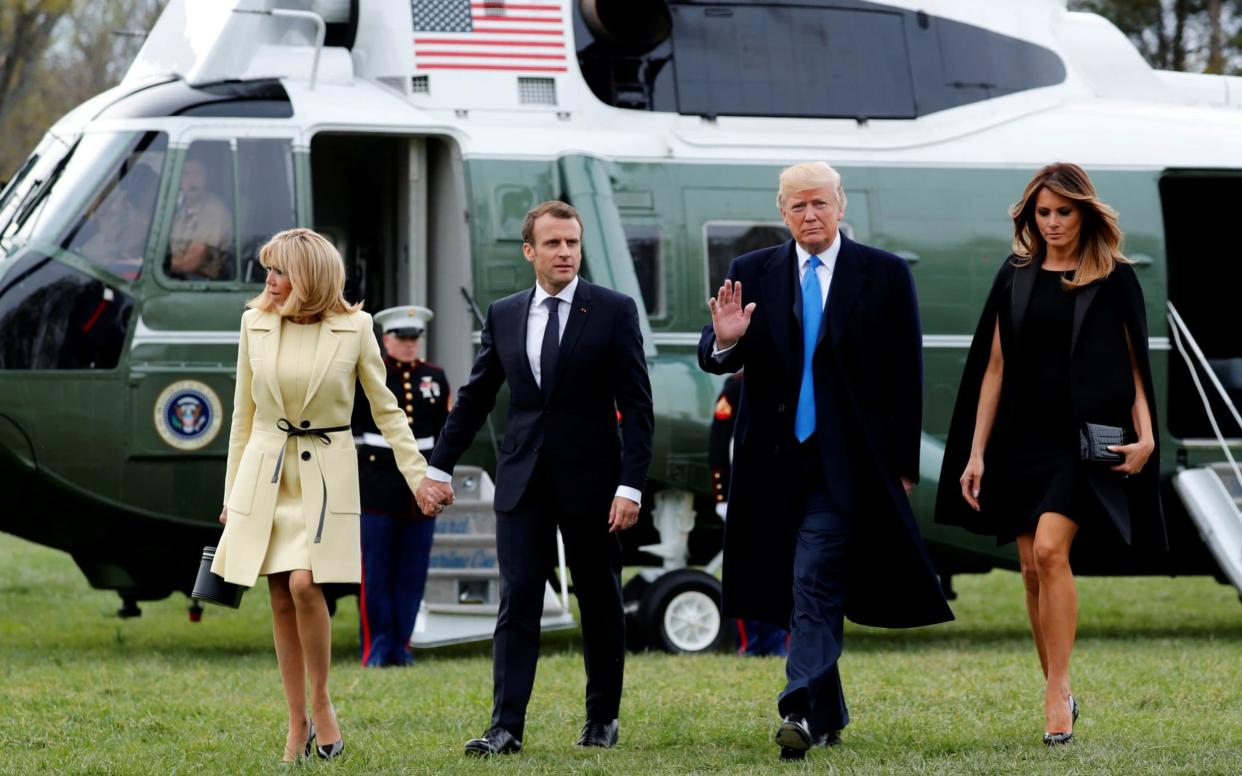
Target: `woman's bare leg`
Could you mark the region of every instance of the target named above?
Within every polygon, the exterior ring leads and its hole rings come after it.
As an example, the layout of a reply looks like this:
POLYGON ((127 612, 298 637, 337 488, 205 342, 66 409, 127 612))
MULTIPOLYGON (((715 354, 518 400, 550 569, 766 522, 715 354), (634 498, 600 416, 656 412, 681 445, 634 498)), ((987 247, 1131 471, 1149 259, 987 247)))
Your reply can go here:
POLYGON ((329 744, 340 740, 341 736, 328 691, 328 682, 331 654, 331 632, 329 615, 321 587, 314 582, 310 570, 296 570, 290 573, 289 587, 297 612, 297 626, 301 644, 303 658, 310 683, 311 711, 317 730, 317 740, 322 744, 329 744))
POLYGON ((1033 554, 1039 578, 1039 605, 1040 627, 1044 641, 1047 663, 1045 700, 1046 732, 1068 732, 1073 728, 1068 702, 1070 692, 1069 663, 1076 632, 1077 614, 1077 599, 1076 586, 1069 561, 1070 550, 1078 525, 1064 515, 1056 513, 1042 514, 1034 537, 1033 554))
POLYGON ((1040 587, 1038 570, 1035 565, 1033 545, 1034 545, 1034 533, 1016 536, 1022 578, 1025 590, 1025 602, 1032 631, 1043 674, 1047 679, 1048 667, 1046 650, 1040 621, 1039 598, 1040 587))
POLYGON ((308 732, 306 704, 305 669, 302 646, 300 641, 296 610, 289 586, 290 573, 268 575, 273 621, 274 644, 289 716, 289 727, 283 760, 293 760, 302 753, 308 732))

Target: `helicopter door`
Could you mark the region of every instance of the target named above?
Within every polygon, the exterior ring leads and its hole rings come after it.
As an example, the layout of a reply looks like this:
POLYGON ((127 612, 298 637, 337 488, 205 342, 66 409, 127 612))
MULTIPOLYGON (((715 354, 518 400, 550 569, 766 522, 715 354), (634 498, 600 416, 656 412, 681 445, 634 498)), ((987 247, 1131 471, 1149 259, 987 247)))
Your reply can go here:
POLYGON ((265 277, 258 262, 258 249, 273 233, 298 225, 297 168, 291 137, 236 137, 204 134, 196 128, 194 137, 181 137, 182 148, 174 153, 157 207, 157 220, 130 347, 130 430, 124 479, 125 501, 135 509, 201 521, 214 521, 216 514, 195 514, 194 509, 220 501, 235 374, 239 321, 246 302, 261 292, 265 277))

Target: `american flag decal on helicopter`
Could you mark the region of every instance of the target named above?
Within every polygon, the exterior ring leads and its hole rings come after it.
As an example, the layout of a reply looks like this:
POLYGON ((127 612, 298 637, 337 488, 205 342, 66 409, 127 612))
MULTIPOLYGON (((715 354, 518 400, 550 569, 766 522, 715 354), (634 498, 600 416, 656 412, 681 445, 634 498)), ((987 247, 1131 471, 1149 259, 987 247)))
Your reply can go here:
POLYGON ((561 3, 553 0, 412 0, 416 70, 472 70, 514 72, 566 73, 565 37, 561 3))

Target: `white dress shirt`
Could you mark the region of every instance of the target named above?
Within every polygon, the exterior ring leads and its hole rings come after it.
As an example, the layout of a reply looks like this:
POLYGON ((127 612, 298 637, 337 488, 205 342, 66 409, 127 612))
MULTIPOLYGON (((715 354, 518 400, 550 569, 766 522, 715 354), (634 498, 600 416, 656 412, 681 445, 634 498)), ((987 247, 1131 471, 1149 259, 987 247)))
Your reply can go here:
MULTIPOLYGON (((563 337, 570 313, 572 301, 580 280, 576 275, 569 284, 555 295, 549 294, 537 282, 528 312, 526 343, 526 351, 529 365, 537 384, 542 388, 541 359, 542 343, 549 319, 549 312, 544 300, 554 296, 559 300, 558 320, 559 324, 558 341, 563 337)), ((641 490, 619 484, 615 495, 626 498, 641 505, 641 490)), ((429 467, 426 476, 433 481, 444 482, 451 482, 451 475, 434 467, 429 467)))
MULTIPOLYGON (((839 229, 834 240, 822 254, 817 254, 822 264, 815 269, 819 283, 821 299, 821 309, 826 306, 831 280, 840 251, 841 245, 841 235, 839 229)), ((799 283, 805 280, 805 274, 809 266, 810 253, 800 244, 795 241, 795 249, 798 262, 799 283)), ((720 349, 717 344, 713 349, 713 357, 720 361, 736 344, 728 348, 720 349)))

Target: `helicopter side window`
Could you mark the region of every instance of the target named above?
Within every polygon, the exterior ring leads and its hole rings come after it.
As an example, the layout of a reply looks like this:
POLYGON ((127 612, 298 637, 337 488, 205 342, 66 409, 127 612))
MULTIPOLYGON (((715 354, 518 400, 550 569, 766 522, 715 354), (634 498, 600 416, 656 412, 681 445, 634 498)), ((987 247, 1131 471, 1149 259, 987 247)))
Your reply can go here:
POLYGON ((663 257, 661 247, 660 230, 658 225, 636 224, 626 224, 624 228, 628 247, 634 266, 645 308, 650 318, 664 318, 666 314, 663 278, 663 257))
POLYGON ((133 306, 128 295, 38 251, 31 251, 16 261, 0 282, 0 345, 0 370, 83 370, 115 368, 119 360, 133 306))
POLYGON ((296 226, 294 167, 291 142, 286 139, 240 139, 237 144, 239 204, 240 208, 237 219, 240 256, 238 280, 247 283, 263 284, 265 275, 258 261, 258 249, 275 233, 296 226))
POLYGON ((173 214, 164 268, 166 274, 175 279, 202 281, 233 281, 237 272, 234 238, 234 195, 233 154, 228 141, 194 141, 188 148, 181 172, 175 210, 173 214))
POLYGON ((720 221, 707 223, 704 228, 709 289, 716 289, 722 284, 732 260, 744 253, 780 244, 790 239, 790 231, 780 222, 771 222, 720 221))
POLYGON ((148 133, 120 162, 61 241, 61 246, 127 280, 134 280, 140 275, 159 187, 159 180, 167 145, 166 136, 161 133, 148 133))

